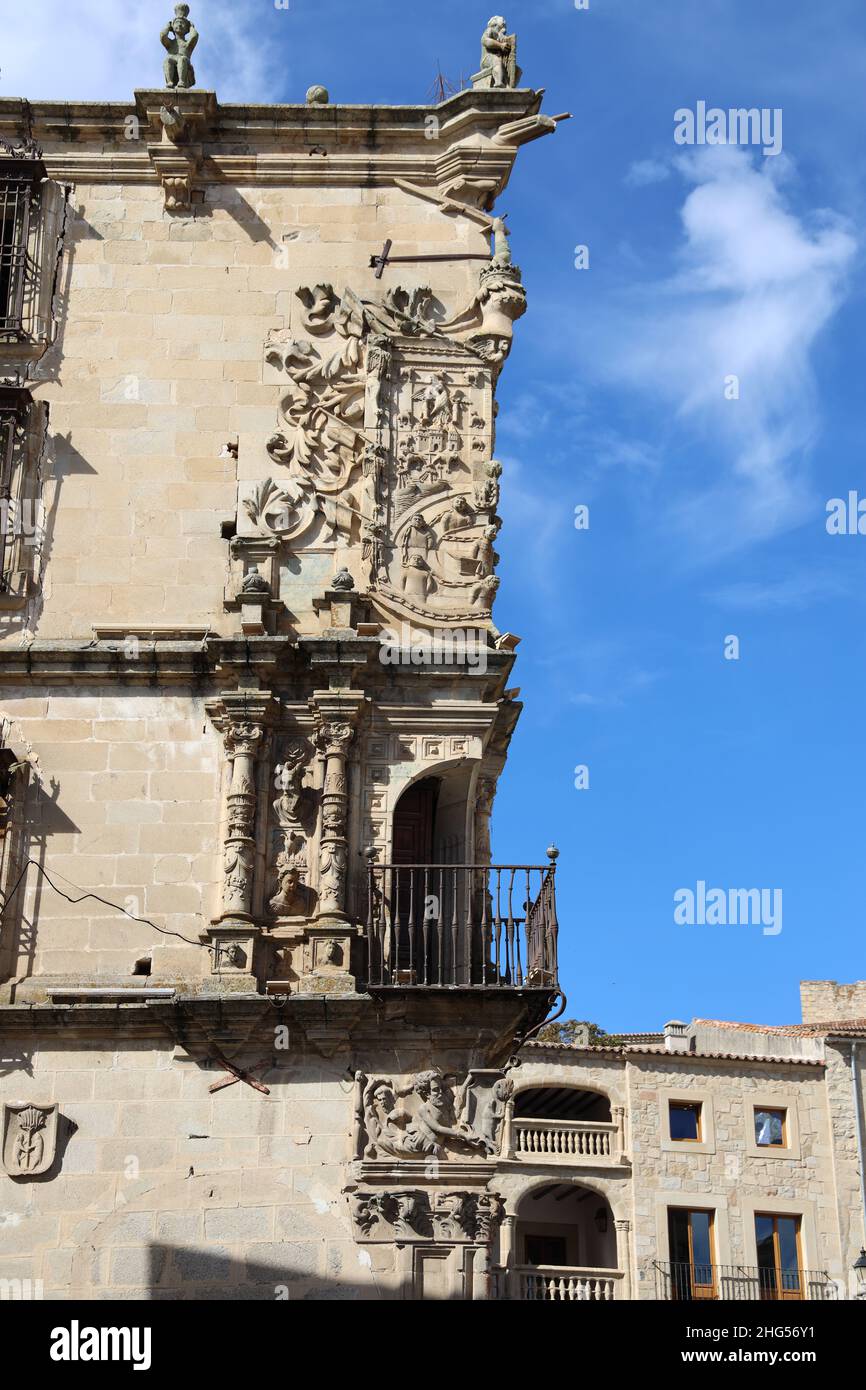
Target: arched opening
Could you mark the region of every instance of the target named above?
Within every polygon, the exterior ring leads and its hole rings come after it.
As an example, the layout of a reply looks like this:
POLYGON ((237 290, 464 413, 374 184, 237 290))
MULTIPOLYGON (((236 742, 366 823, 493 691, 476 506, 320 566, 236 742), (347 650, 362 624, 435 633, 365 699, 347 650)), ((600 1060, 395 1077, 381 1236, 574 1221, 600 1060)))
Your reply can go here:
POLYGON ((460 763, 441 767, 437 773, 410 783, 399 797, 393 812, 392 829, 392 863, 401 865, 464 864, 471 862, 469 847, 472 842, 474 809, 470 804, 470 787, 473 764, 460 763))
POLYGON ((611 1206, 603 1194, 582 1184, 570 1181, 545 1184, 532 1189, 521 1198, 516 1209, 511 1268, 509 1276, 511 1296, 522 1300, 557 1301, 609 1300, 615 1298, 622 1275, 617 1268, 617 1238, 611 1206))
POLYGON ((464 869, 467 840, 471 832, 469 789, 472 767, 459 763, 410 784, 400 796, 393 813, 391 868, 384 873, 385 911, 390 912, 395 932, 389 964, 403 983, 459 981, 464 975, 468 981, 472 967, 471 950, 479 948, 467 935, 467 917, 480 922, 479 882, 464 869))
POLYGON ((547 1086, 524 1088, 514 1098, 514 1117, 575 1122, 611 1123, 611 1108, 609 1098, 602 1093, 570 1086, 547 1086))
POLYGON ((569 1163, 585 1160, 595 1164, 619 1163, 622 1154, 623 1140, 620 1123, 614 1120, 609 1097, 601 1092, 575 1086, 546 1085, 525 1088, 517 1092, 512 1103, 511 1134, 513 1153, 517 1157, 544 1163, 556 1162, 569 1163))
MULTIPOLYGON (((549 989, 555 981, 556 926, 552 866, 491 866, 486 852, 480 865, 475 863, 477 801, 471 790, 479 764, 466 760, 438 764, 423 778, 405 785, 391 811, 390 856, 381 864, 372 848, 367 886, 368 985, 421 988, 468 986, 549 989)), ((482 820, 490 811, 480 794, 482 820)))
POLYGON ((422 865, 433 863, 434 827, 441 780, 434 777, 428 777, 410 785, 400 797, 394 812, 392 839, 392 862, 396 865, 422 865))

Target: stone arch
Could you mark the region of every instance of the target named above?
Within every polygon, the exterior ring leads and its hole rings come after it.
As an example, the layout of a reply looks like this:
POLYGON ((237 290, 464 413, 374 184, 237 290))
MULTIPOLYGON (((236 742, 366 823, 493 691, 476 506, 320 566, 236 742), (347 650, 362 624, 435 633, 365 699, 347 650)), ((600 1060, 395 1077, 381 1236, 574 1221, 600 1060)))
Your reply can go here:
POLYGON ((595 1081, 589 1083, 577 1078, 569 1080, 542 1078, 534 1079, 530 1077, 521 1082, 515 1081, 514 1092, 509 1102, 511 1116, 518 1117, 523 1115, 541 1119, 556 1118, 567 1120, 595 1120, 607 1123, 612 1121, 615 1099, 608 1090, 595 1081), (547 1092, 551 1103, 527 1108, 527 1098, 547 1092), (576 1102, 579 1098, 586 1098, 582 1105, 568 1106, 569 1098, 576 1102))

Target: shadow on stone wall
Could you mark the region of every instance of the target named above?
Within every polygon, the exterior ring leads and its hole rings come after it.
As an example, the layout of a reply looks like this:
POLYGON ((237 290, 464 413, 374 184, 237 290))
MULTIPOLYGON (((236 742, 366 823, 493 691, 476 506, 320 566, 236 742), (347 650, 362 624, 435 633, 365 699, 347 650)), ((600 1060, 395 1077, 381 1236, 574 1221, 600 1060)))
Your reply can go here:
MULTIPOLYGON (((251 1256, 240 1259, 217 1247, 206 1249, 153 1244, 149 1246, 150 1270, 150 1290, 122 1292, 156 1301, 241 1301, 293 1302, 307 1300, 375 1300, 385 1295, 371 1282, 358 1283, 335 1274, 331 1276, 315 1273, 313 1264, 321 1253, 321 1244, 311 1243, 307 1245, 273 1244, 273 1259, 251 1256)), ((117 1297, 121 1291, 114 1287, 111 1296, 117 1297)))

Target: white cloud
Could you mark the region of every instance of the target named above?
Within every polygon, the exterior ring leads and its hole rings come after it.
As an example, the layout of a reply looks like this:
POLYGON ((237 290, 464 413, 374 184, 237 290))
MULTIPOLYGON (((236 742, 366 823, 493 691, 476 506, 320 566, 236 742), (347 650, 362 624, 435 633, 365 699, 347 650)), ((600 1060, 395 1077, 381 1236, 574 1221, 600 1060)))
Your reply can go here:
POLYGON ((702 555, 720 554, 798 524, 813 507, 806 463, 820 424, 811 362, 817 339, 841 303, 857 243, 841 219, 824 210, 799 218, 787 204, 783 190, 793 171, 785 157, 754 163, 750 153, 734 147, 717 147, 689 153, 676 162, 691 186, 681 209, 682 238, 675 275, 643 284, 617 311, 607 304, 602 319, 585 325, 587 349, 604 378, 651 395, 727 461, 727 469, 707 486, 696 465, 686 493, 669 507, 669 522, 685 542, 697 540, 702 555), (739 399, 726 399, 733 378, 738 379, 739 399))
MULTIPOLYGON (((3 4, 3 55, 0 94, 38 100, 131 100, 134 88, 162 88, 164 51, 158 36, 174 10, 173 0, 141 0, 121 5, 101 0, 34 0, 19 6, 8 0, 3 4)), ((279 62, 281 40, 288 13, 265 0, 255 15, 234 0, 191 0, 191 16, 201 36, 193 58, 198 88, 215 88, 221 101, 249 102, 278 100, 286 65, 279 62)))

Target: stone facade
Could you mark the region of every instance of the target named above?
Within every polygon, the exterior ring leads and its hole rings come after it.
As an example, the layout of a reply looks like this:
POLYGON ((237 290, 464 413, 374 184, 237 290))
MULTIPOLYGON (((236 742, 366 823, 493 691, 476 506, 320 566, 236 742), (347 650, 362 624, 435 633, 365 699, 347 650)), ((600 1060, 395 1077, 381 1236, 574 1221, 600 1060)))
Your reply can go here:
POLYGON ((556 848, 526 850, 531 869, 491 863, 491 807, 521 706, 510 681, 517 639, 494 621, 500 468, 495 455, 495 390, 527 298, 503 218, 493 212, 521 146, 557 129, 517 67, 515 38, 498 17, 487 27, 473 87, 434 107, 339 107, 313 87, 306 106, 230 106, 194 86, 189 33, 165 32, 167 91, 139 90, 128 104, 0 101, 0 176, 16 193, 29 278, 3 306, 15 329, 0 336, 3 469, 21 524, 6 536, 0 610, 2 837, 0 947, 0 1279, 36 1279, 50 1298, 622 1298, 654 1296, 653 1264, 668 1258, 666 1207, 691 1202, 717 1211, 718 1263, 756 1265, 753 1212, 798 1210, 808 1268, 842 1281, 859 1235, 857 1122, 850 1080, 854 1035, 725 1034, 725 1025, 680 1025, 663 1040, 552 1050, 530 1042, 557 998, 556 848), (770 1158, 749 1140, 752 1102, 787 1110, 792 1150, 770 1158), (685 1155, 665 1128, 671 1095, 701 1098, 705 1134, 685 1155))

